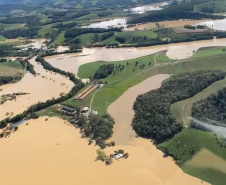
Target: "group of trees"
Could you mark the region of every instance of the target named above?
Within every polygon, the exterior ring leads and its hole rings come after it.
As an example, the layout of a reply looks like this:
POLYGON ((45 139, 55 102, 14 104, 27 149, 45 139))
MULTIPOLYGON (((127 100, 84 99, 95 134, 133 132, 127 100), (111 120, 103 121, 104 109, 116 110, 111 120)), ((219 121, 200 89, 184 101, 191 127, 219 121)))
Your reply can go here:
POLYGON ((34 69, 34 66, 26 59, 24 60, 20 60, 20 62, 24 69, 25 67, 26 69, 27 70, 32 74, 35 75, 36 73, 34 69))
POLYGON ((163 84, 161 88, 149 92, 143 95, 138 96, 134 105, 135 115, 133 120, 132 125, 137 134, 143 137, 151 138, 158 142, 162 141, 171 137, 182 129, 182 124, 176 122, 175 117, 171 114, 170 109, 171 104, 191 97, 206 88, 210 85, 216 81, 223 79, 225 76, 225 72, 219 71, 195 71, 197 72, 185 73, 181 74, 173 77, 163 84))
POLYGON ((44 69, 58 73, 67 77, 75 84, 77 85, 78 84, 82 83, 80 79, 77 79, 73 73, 67 72, 62 70, 58 68, 53 67, 52 65, 45 61, 44 56, 38 56, 36 59, 36 61, 41 63, 44 68, 44 69))
POLYGON ((111 136, 113 133, 114 120, 111 116, 107 114, 102 116, 92 114, 88 116, 88 118, 82 115, 79 116, 77 124, 80 128, 85 137, 88 137, 96 141, 96 142, 100 147, 104 148, 105 146, 104 140, 106 140, 111 137, 111 136))
POLYGON ((8 83, 14 80, 14 77, 6 76, 0 76, 0 86, 8 83))
POLYGON ((215 94, 213 94, 204 99, 194 103, 192 109, 192 117, 205 122, 211 124, 219 126, 225 126, 226 128, 226 89, 225 87, 221 90, 220 90, 215 94))
POLYGON ((16 29, 3 31, 2 30, 1 35, 9 39, 13 39, 19 37, 33 38, 37 36, 39 28, 37 27, 31 27, 33 28, 23 29, 16 29))
POLYGON ((72 39, 80 35, 90 33, 99 33, 114 32, 119 32, 123 31, 119 28, 111 28, 107 29, 101 28, 78 28, 74 29, 71 29, 66 31, 65 34, 65 38, 72 39))
MULTIPOLYGON (((218 38, 226 38, 226 33, 222 32, 208 32, 204 33, 204 31, 202 34, 196 33, 198 34, 189 34, 186 36, 185 34, 182 38, 180 35, 177 37, 172 37, 172 35, 169 37, 172 39, 168 40, 165 40, 157 39, 150 42, 145 42, 130 44, 124 44, 120 47, 144 47, 158 45, 163 45, 173 43, 189 42, 201 40, 210 40, 214 38, 215 35, 218 38)), ((168 30, 169 29, 164 28, 164 29, 159 30, 158 34, 161 34, 161 32, 164 32, 168 30)), ((202 28, 204 27, 200 26, 198 29, 204 29, 202 28)), ((163 36, 165 35, 163 34, 162 34, 163 36)))
POLYGON ((5 57, 9 56, 13 49, 13 46, 12 45, 4 44, 0 44, 0 57, 5 57))
MULTIPOLYGON (((124 65, 120 64, 119 65, 109 64, 103 64, 105 65, 101 65, 96 71, 93 78, 96 79, 101 79, 105 78, 110 75, 113 74, 113 75, 118 72, 122 71, 124 69, 124 65)), ((128 66, 128 63, 127 64, 128 66)))
POLYGON ((94 79, 102 79, 107 77, 108 76, 113 73, 115 67, 114 64, 106 64, 101 66, 96 70, 96 71, 94 75, 94 79))

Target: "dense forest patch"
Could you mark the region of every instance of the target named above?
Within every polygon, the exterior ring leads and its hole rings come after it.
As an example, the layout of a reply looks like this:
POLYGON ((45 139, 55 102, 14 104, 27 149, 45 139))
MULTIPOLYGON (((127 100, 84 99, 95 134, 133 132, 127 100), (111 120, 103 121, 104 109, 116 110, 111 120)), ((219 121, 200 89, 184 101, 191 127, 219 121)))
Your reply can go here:
POLYGON ((183 129, 181 123, 177 123, 175 118, 170 112, 170 106, 174 103, 191 97, 203 90, 216 81, 223 79, 225 77, 225 73, 221 71, 195 71, 197 72, 185 73, 181 74, 177 76, 173 76, 170 80, 163 84, 161 88, 149 92, 143 95, 138 96, 134 105, 135 114, 132 125, 137 134, 143 137, 151 138, 158 142, 158 141, 162 141, 171 137, 183 129))
POLYGON ((213 125, 222 126, 226 127, 226 88, 224 87, 223 89, 218 91, 217 94, 213 94, 208 97, 207 98, 194 103, 192 109, 192 116, 197 119, 213 125))

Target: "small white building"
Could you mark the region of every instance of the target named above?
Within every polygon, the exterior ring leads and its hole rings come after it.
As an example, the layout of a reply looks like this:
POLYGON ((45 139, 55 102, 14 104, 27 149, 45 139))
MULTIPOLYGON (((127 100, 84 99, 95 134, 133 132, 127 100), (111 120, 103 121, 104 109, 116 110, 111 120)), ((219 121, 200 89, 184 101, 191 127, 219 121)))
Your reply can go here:
POLYGON ((89 108, 88 107, 84 107, 81 111, 81 113, 85 113, 89 111, 89 108))
POLYGON ((113 157, 117 160, 123 157, 123 154, 118 154, 113 157))

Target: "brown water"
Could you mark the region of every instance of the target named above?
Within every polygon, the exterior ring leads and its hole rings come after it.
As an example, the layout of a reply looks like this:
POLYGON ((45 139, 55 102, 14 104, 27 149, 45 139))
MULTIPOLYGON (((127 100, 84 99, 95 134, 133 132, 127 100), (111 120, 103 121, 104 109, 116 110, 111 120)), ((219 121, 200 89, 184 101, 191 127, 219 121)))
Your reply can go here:
POLYGON ((88 63, 99 61, 116 61, 123 60, 132 59, 152 54, 163 50, 167 50, 167 56, 173 59, 184 59, 189 57, 193 55, 195 51, 202 47, 217 46, 226 46, 226 39, 214 39, 212 40, 200 41, 185 43, 170 44, 166 45, 148 47, 140 48, 117 48, 113 49, 99 48, 95 48, 87 49, 89 48, 84 48, 82 53, 70 54, 58 55, 45 58, 50 64, 65 71, 69 71, 73 73, 77 74, 79 66, 88 63))
POLYGON ((7 118, 6 113, 9 112, 9 113, 13 112, 14 115, 20 113, 21 113, 25 110, 30 106, 40 101, 42 102, 52 98, 52 97, 56 98, 60 96, 60 93, 66 93, 70 91, 73 86, 73 83, 64 77, 64 76, 57 74, 44 70, 42 66, 39 64, 35 62, 35 58, 30 59, 30 63, 34 65, 34 68, 36 72, 40 74, 41 75, 38 75, 34 76, 27 72, 20 82, 16 82, 18 83, 9 84, 1 86, 2 91, 0 91, 0 96, 4 94, 10 94, 18 92, 31 93, 27 95, 19 96, 16 100, 10 101, 8 101, 2 105, 0 105, 0 120, 4 119, 6 116, 7 118))
MULTIPOLYGON (((135 100, 138 95, 145 93, 151 90, 156 89, 160 87, 162 82, 170 76, 165 74, 161 74, 152 77, 129 89, 120 97, 116 101, 110 105, 108 109, 108 113, 112 115, 116 122, 111 140, 113 140, 123 148, 127 151, 128 150, 130 155, 137 156, 137 160, 142 159, 143 162, 137 168, 140 172, 140 184, 148 184, 179 185, 183 184, 184 185, 194 184, 192 185, 200 184, 202 181, 186 174, 174 163, 170 157, 166 158, 163 157, 163 153, 156 148, 151 142, 145 139, 138 138, 135 133, 132 129, 131 124, 134 114, 132 107, 135 100), (149 178, 153 180, 148 181, 144 181, 149 178)), ((129 171, 132 167, 133 161, 131 161, 131 166, 127 168, 129 171)))
POLYGON ((139 184, 146 185, 191 185, 201 184, 201 180, 189 176, 183 173, 178 166, 175 165, 171 158, 163 158, 163 154, 158 150, 149 142, 145 140, 139 140, 132 146, 117 146, 106 149, 107 154, 113 153, 113 151, 122 148, 129 153, 129 159, 122 159, 118 161, 114 160, 113 164, 107 166, 103 163, 99 161, 95 161, 97 147, 93 145, 88 145, 87 139, 82 139, 79 131, 72 126, 68 126, 64 121, 58 118, 48 118, 47 122, 45 116, 36 120, 32 120, 28 121, 29 125, 24 124, 20 126, 19 130, 8 138, 4 138, 0 140, 0 163, 1 183, 5 185, 68 185, 139 185, 139 184))

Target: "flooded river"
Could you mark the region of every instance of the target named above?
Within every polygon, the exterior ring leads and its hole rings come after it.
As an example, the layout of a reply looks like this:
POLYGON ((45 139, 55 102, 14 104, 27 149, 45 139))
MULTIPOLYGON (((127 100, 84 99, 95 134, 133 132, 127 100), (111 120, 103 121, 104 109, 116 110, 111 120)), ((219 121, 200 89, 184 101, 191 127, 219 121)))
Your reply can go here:
POLYGON ((71 72, 77 74, 80 65, 92 62, 99 61, 115 61, 131 59, 148 55, 164 50, 168 50, 166 54, 169 57, 176 60, 185 59, 193 55, 195 51, 202 47, 217 46, 226 46, 226 39, 216 39, 212 40, 200 41, 186 43, 168 44, 169 45, 156 46, 140 48, 117 48, 113 49, 99 48, 95 48, 87 49, 89 48, 84 48, 82 53, 69 54, 59 55, 48 57, 46 59, 50 64, 54 66, 63 70, 71 72))
POLYGON ((0 120, 4 119, 6 116, 7 118, 6 113, 11 113, 11 112, 15 115, 19 113, 21 113, 25 110, 30 106, 41 101, 41 102, 45 101, 54 97, 55 98, 59 97, 61 93, 66 93, 70 91, 73 86, 73 84, 70 80, 65 78, 64 76, 57 74, 44 70, 42 66, 39 64, 35 62, 35 58, 30 59, 30 63, 34 65, 34 67, 35 71, 40 74, 35 76, 27 72, 25 75, 22 79, 22 80, 16 83, 10 84, 5 85, 1 86, 2 91, 0 91, 0 97, 4 94, 9 94, 16 93, 20 92, 29 93, 29 94, 17 97, 16 100, 10 101, 8 101, 2 105, 0 105, 0 120))
POLYGON ((93 145, 88 145, 87 139, 82 139, 79 131, 72 126, 68 126, 64 121, 58 118, 48 118, 47 122, 45 117, 28 121, 28 125, 21 125, 18 131, 8 138, 0 139, 0 145, 1 149, 0 158, 1 167, 0 171, 1 175, 1 183, 5 185, 16 185, 20 184, 27 185, 53 185, 63 185, 61 184, 73 185, 77 184, 82 185, 101 185, 105 184, 110 185, 140 185, 138 184, 147 185, 197 185, 202 184, 200 180, 183 173, 181 169, 174 163, 170 157, 164 158, 162 152, 158 150, 147 140, 134 137, 135 135, 130 127, 130 123, 133 116, 132 105, 137 95, 156 88, 160 87, 162 81, 168 78, 170 75, 159 75, 150 78, 127 91, 109 107, 109 112, 115 118, 116 122, 113 138, 116 140, 116 146, 105 149, 108 155, 115 150, 122 149, 129 153, 129 159, 114 160, 110 166, 106 166, 104 163, 95 160, 97 147, 93 145), (123 108, 121 105, 125 101, 123 108), (118 130, 121 125, 122 130, 118 130))

